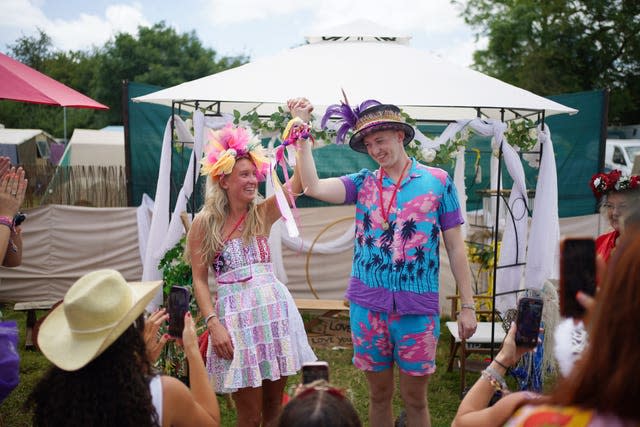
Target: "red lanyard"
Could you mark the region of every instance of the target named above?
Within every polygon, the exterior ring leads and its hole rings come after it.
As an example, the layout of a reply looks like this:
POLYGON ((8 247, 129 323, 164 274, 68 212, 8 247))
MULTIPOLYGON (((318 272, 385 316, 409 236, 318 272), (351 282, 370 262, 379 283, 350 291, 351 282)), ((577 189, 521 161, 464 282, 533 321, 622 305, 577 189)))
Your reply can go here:
POLYGON ((238 229, 245 219, 247 213, 246 211, 236 223, 231 231, 226 237, 223 242, 223 246, 227 242, 233 233, 238 229))
POLYGON ((382 184, 383 178, 385 173, 383 167, 380 168, 379 179, 377 183, 378 185, 380 205, 381 212, 383 219, 382 227, 385 231, 389 228, 389 224, 388 219, 391 207, 395 200, 397 195, 397 192, 402 182, 405 173, 408 167, 412 160, 408 160, 404 167, 398 180, 394 185, 394 190, 390 200, 385 211, 383 200, 383 189, 382 184))

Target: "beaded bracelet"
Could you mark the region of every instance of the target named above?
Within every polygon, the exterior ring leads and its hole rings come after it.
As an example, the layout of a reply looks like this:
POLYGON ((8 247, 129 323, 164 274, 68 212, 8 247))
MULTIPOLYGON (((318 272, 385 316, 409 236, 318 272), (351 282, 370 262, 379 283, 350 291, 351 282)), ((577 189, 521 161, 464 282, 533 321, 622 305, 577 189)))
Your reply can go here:
POLYGON ((500 390, 505 394, 509 393, 509 390, 505 380, 499 373, 490 367, 488 367, 481 372, 481 377, 490 382, 490 383, 496 390, 500 390))
POLYGON ((15 229, 13 221, 13 219, 7 216, 0 216, 0 225, 3 225, 7 227, 11 230, 12 233, 15 233, 15 229))

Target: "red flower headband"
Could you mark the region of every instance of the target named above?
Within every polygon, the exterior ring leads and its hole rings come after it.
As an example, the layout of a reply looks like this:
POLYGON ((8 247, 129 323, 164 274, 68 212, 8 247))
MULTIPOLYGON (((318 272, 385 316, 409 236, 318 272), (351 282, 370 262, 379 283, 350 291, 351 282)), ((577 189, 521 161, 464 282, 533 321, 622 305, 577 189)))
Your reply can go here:
POLYGON ((607 194, 612 191, 623 191, 640 187, 640 176, 636 175, 627 176, 623 176, 620 170, 613 170, 608 173, 598 173, 593 175, 590 182, 590 186, 595 196, 599 198, 607 194))

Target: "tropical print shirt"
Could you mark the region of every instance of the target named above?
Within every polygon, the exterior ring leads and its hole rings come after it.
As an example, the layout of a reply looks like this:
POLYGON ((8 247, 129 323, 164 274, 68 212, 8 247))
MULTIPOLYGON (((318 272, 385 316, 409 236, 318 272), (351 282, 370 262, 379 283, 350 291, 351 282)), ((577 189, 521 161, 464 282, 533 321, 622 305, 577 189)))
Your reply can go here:
POLYGON ((357 173, 340 177, 346 189, 345 203, 356 204, 356 225, 353 263, 347 294, 348 299, 371 310, 390 313, 439 315, 438 295, 439 283, 439 232, 458 226, 463 223, 456 188, 446 171, 420 164, 412 158, 410 169, 400 184, 392 204, 395 187, 394 183, 385 173, 382 179, 382 204, 380 200, 380 170, 372 171, 364 169, 357 173), (386 213, 388 227, 384 227, 386 213))

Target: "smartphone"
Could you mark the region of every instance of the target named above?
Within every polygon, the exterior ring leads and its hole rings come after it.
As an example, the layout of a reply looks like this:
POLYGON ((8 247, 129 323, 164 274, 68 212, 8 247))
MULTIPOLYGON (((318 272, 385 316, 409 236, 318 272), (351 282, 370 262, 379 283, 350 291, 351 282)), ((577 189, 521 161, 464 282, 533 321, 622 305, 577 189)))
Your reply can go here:
POLYGON ((168 299, 169 324, 168 333, 171 337, 181 338, 184 327, 184 314, 188 311, 190 303, 190 292, 188 288, 179 286, 172 286, 168 299))
POLYGON ((537 347, 540 326, 542 317, 543 307, 543 299, 533 296, 526 296, 519 299, 518 304, 518 312, 516 322, 517 327, 515 340, 517 346, 522 347, 533 348, 537 347))
POLYGON ((581 238, 577 239, 566 239, 561 242, 560 281, 560 312, 563 317, 581 318, 585 315, 585 310, 576 299, 577 292, 580 291, 592 296, 595 294, 596 286, 596 260, 595 243, 593 239, 589 238, 581 238))
POLYGON ((325 361, 317 361, 315 362, 307 363, 302 366, 302 383, 307 384, 317 380, 324 380, 329 381, 329 364, 325 361))

